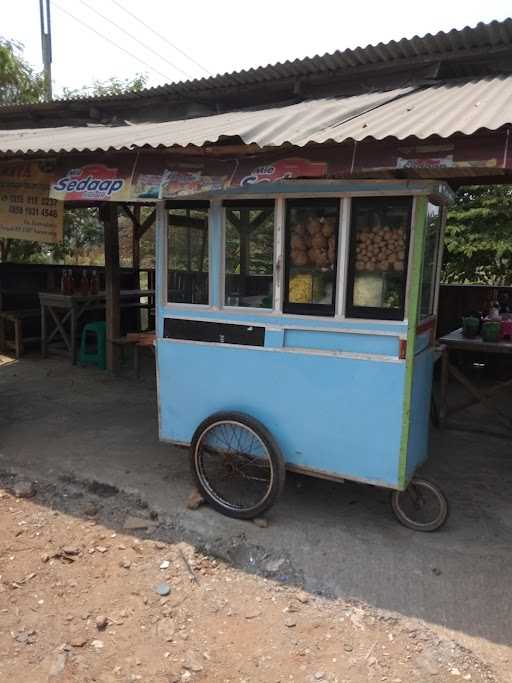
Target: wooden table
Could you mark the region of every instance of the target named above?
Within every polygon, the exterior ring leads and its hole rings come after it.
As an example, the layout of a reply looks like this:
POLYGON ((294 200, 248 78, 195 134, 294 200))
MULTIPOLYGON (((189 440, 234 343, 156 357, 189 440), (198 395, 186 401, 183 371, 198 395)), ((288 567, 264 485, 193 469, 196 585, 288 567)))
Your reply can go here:
POLYGON ((461 328, 439 339, 442 349, 442 366, 439 417, 441 426, 446 423, 446 418, 471 406, 480 403, 495 415, 500 424, 512 430, 512 419, 490 400, 496 393, 512 385, 512 380, 497 382, 493 385, 483 390, 475 385, 460 369, 450 362, 450 351, 464 351, 474 353, 501 354, 512 354, 512 340, 503 340, 496 342, 485 342, 479 336, 473 339, 464 337, 461 328), (447 397, 448 384, 450 376, 462 385, 470 393, 472 398, 458 406, 448 410, 447 397))
MULTIPOLYGON (((65 344, 66 354, 70 356, 73 364, 76 364, 77 356, 77 345, 78 323, 86 311, 104 309, 106 296, 105 292, 100 292, 96 294, 83 295, 79 294, 66 294, 51 292, 39 292, 39 296, 41 311, 41 354, 46 357, 50 344, 60 338, 65 344), (48 318, 53 322, 53 329, 47 325, 48 318)), ((120 290, 121 308, 140 307, 152 308, 154 304, 154 298, 155 290, 151 289, 143 290, 120 290), (148 303, 139 302, 142 297, 148 297, 148 303)))

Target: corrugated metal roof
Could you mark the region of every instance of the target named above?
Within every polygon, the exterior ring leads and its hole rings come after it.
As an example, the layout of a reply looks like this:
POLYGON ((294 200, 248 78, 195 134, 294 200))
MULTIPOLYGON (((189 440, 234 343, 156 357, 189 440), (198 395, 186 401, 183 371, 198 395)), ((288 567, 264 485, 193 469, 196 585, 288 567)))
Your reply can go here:
POLYGON ((384 65, 433 60, 445 57, 463 55, 469 51, 485 50, 489 52, 512 47, 512 17, 502 21, 482 22, 473 27, 467 26, 459 30, 455 29, 409 38, 330 53, 232 72, 212 77, 172 83, 118 96, 88 97, 25 105, 11 105, 0 108, 0 113, 10 111, 43 110, 57 104, 74 102, 97 103, 158 96, 181 97, 221 92, 229 88, 265 84, 285 79, 299 78, 314 75, 327 75, 384 65))
POLYGON ((62 153, 92 151, 129 150, 195 146, 199 147, 236 137, 246 144, 254 143, 261 147, 276 147, 286 144, 304 146, 310 143, 342 142, 351 139, 359 141, 369 137, 380 139, 388 137, 403 139, 411 136, 422 139, 435 135, 445 138, 455 133, 471 134, 480 129, 495 130, 512 122, 512 75, 474 80, 442 83, 420 88, 408 88, 341 98, 324 98, 287 106, 250 111, 241 111, 185 120, 111 127, 100 126, 75 128, 67 127, 0 131, 0 154, 6 155, 62 153))
POLYGON ((345 138, 351 138, 359 141, 370 136, 377 139, 388 137, 404 139, 409 136, 424 139, 434 135, 446 138, 456 133, 469 135, 480 129, 496 130, 504 125, 512 124, 512 75, 474 80, 441 83, 415 90, 406 96, 397 99, 376 110, 367 113, 341 125, 337 133, 345 138))
MULTIPOLYGON (((508 18, 503 21, 493 21, 487 24, 481 22, 475 27, 467 26, 460 30, 453 29, 448 32, 441 31, 433 35, 429 33, 423 36, 416 35, 409 39, 405 38, 395 41, 329 53, 294 60, 226 74, 212 78, 173 84, 176 89, 183 88, 188 91, 207 87, 229 87, 235 81, 242 86, 259 82, 264 83, 272 80, 345 70, 394 62, 407 61, 430 57, 437 58, 441 55, 454 54, 469 50, 512 46, 512 18, 508 18)), ((156 92, 167 87, 149 89, 144 93, 156 92)))

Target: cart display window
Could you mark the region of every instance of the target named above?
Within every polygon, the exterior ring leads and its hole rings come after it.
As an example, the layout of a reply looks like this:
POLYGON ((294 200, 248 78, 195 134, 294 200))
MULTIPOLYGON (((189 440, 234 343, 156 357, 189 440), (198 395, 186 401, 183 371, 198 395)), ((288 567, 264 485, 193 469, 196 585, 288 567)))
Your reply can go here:
POLYGON ((224 302, 226 306, 236 306, 271 309, 273 305, 274 236, 274 201, 231 202, 227 201, 223 204, 225 208, 225 291, 224 302))
POLYGON ((208 220, 208 208, 196 208, 192 207, 183 208, 171 208, 168 213, 168 253, 167 257, 168 269, 167 295, 169 303, 178 303, 208 305, 209 301, 208 220))
POLYGON ((404 197, 358 198, 352 199, 350 249, 346 310, 347 316, 360 318, 402 320, 404 316, 407 275, 407 266, 412 206, 412 199, 404 197))
POLYGON ((336 291, 338 234, 339 228, 339 199, 305 199, 303 200, 287 200, 286 207, 285 247, 285 280, 283 310, 288 313, 329 316, 334 316, 336 291))
POLYGON ((420 318, 425 318, 431 316, 434 311, 434 304, 439 253, 439 243, 441 227, 441 207, 429 202, 427 210, 427 217, 424 256, 421 284, 420 313, 420 318))

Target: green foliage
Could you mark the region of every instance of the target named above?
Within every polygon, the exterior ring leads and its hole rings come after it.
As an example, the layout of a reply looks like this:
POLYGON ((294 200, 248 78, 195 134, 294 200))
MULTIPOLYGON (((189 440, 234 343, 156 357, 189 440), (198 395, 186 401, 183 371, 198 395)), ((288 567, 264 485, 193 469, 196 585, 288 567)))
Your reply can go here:
POLYGON ((63 88, 62 95, 63 99, 72 99, 88 97, 97 97, 121 95, 128 92, 138 92, 142 90, 146 87, 148 78, 146 74, 138 74, 134 75, 133 79, 120 79, 113 77, 104 81, 95 80, 91 86, 84 86, 78 89, 63 88))
POLYGON ((103 227, 97 216, 97 210, 92 208, 80 208, 65 211, 64 219, 63 242, 51 245, 38 242, 33 242, 22 240, 3 240, 5 244, 1 260, 6 261, 30 263, 78 263, 83 264, 87 263, 95 248, 103 244, 103 227))
POLYGON ((73 260, 77 263, 80 256, 82 256, 81 262, 84 263, 84 252, 91 252, 94 248, 103 245, 103 226, 98 217, 98 213, 97 209, 91 208, 79 208, 65 211, 64 220, 63 242, 55 245, 51 247, 52 259, 53 262, 66 262, 66 259, 73 260))
POLYGON ((443 267, 443 281, 449 283, 473 283, 497 285, 512 284, 512 185, 489 186, 463 186, 458 191, 455 205, 451 208, 448 214, 445 237, 445 249, 443 267))
POLYGON ((21 104, 43 101, 45 92, 45 79, 43 73, 36 72, 23 58, 21 44, 0 37, 0 105, 21 104))
MULTIPOLYGON (((65 262, 86 263, 90 261, 97 261, 99 249, 103 240, 103 228, 97 217, 97 209, 80 209, 66 210, 64 220, 64 238, 62 244, 52 245, 20 240, 0 239, 0 261, 46 263, 65 262)), ((16 42, 0 38, 0 105, 34 103, 44 100, 45 82, 43 74, 35 72, 23 58, 20 45, 16 42)), ((68 98, 116 95, 131 91, 140 91, 146 86, 147 76, 143 74, 136 74, 133 79, 120 79, 113 77, 104 81, 95 81, 92 86, 74 90, 64 88, 63 96, 68 98)))

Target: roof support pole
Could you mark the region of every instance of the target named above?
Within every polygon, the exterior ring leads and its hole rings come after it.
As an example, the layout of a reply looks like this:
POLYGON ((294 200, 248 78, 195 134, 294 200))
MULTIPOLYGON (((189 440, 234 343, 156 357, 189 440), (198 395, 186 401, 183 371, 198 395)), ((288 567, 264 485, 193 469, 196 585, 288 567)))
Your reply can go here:
MULTIPOLYGON (((140 268, 140 241, 139 230, 140 222, 141 210, 140 206, 136 206, 133 210, 134 219, 132 222, 132 266, 135 270, 140 268)), ((139 287, 139 283, 137 283, 137 288, 139 287)))
MULTIPOLYGON (((134 271, 133 278, 133 282, 132 286, 136 289, 141 289, 140 276, 140 239, 139 230, 141 214, 141 207, 136 205, 133 209, 134 220, 132 222, 132 267, 134 271)), ((136 310, 136 320, 137 330, 141 330, 141 311, 138 307, 136 310)))
POLYGON ((104 226, 105 283, 106 303, 106 325, 107 347, 107 369, 115 374, 119 369, 119 346, 113 342, 120 337, 120 273, 119 250, 118 209, 117 204, 113 203, 102 208, 100 213, 104 226))

